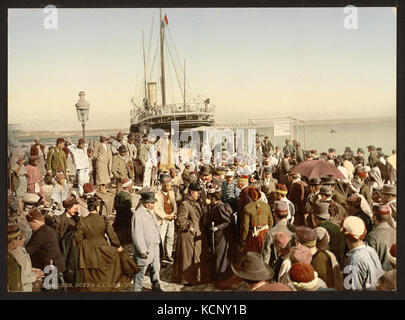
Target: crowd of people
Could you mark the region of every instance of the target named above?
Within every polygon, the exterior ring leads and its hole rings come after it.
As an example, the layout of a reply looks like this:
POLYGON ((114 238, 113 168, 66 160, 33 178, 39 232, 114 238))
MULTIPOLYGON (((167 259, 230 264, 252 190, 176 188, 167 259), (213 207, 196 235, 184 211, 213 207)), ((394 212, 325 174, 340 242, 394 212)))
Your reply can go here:
POLYGON ((142 291, 145 274, 149 271, 153 291, 162 291, 160 269, 172 265, 171 282, 187 286, 213 283, 218 290, 231 290, 243 280, 251 291, 297 291, 396 290, 396 154, 385 155, 380 148, 368 145, 369 156, 360 148, 354 153, 348 146, 341 156, 332 148, 318 156, 317 150, 304 150, 298 141, 287 140, 284 148, 274 147, 268 136, 261 140, 257 135, 254 161, 242 154, 232 154, 225 148, 208 158, 204 156, 185 158, 180 147, 172 141, 167 130, 162 137, 131 133, 125 138, 120 132, 114 140, 101 133, 99 142, 80 140, 74 145, 60 137, 47 153, 38 138, 30 151, 29 163, 25 165, 25 155, 17 154, 9 160, 8 229, 8 287, 10 291, 60 290, 101 291, 120 291, 132 286, 134 291, 142 291), (300 165, 312 164, 319 165, 328 172, 312 175, 300 169, 300 165), (113 196, 113 219, 102 212, 106 194, 113 196), (49 198, 43 189, 47 184, 53 187, 49 198), (69 169, 69 160, 74 166, 74 173, 69 169), (55 276, 49 280, 53 271, 55 276))

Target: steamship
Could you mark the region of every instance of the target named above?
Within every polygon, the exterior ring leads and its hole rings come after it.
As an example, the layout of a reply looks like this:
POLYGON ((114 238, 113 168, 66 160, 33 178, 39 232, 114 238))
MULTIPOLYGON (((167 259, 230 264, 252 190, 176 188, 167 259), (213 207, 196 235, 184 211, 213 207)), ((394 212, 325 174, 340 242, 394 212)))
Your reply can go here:
MULTIPOLYGON (((131 100, 132 107, 130 111, 130 132, 138 133, 142 135, 147 133, 152 129, 156 129, 171 130, 171 123, 178 120, 180 132, 197 127, 214 125, 215 105, 210 103, 210 98, 198 96, 194 97, 186 93, 186 88, 188 84, 186 78, 185 66, 178 63, 173 57, 177 50, 169 48, 169 43, 174 46, 173 41, 165 41, 165 37, 171 35, 168 31, 168 20, 166 14, 162 20, 162 11, 160 8, 160 31, 159 35, 160 61, 160 73, 157 77, 159 82, 147 80, 147 68, 144 39, 143 40, 143 66, 144 71, 143 88, 142 92, 143 98, 137 101, 134 97, 131 100), (166 96, 165 50, 169 52, 172 64, 175 71, 177 80, 183 101, 179 103, 166 103, 166 96), (182 77, 178 75, 179 70, 184 72, 182 77), (161 97, 161 101, 158 102, 158 93, 161 97)), ((154 65, 152 62, 150 69, 153 69, 154 65)))

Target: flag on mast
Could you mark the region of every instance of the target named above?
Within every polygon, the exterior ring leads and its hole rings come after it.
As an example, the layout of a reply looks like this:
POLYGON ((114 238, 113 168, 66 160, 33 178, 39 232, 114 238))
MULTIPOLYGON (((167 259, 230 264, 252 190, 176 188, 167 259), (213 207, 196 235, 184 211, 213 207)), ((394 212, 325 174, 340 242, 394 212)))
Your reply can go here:
POLYGON ((166 14, 165 13, 164 20, 164 24, 168 25, 168 19, 166 14))

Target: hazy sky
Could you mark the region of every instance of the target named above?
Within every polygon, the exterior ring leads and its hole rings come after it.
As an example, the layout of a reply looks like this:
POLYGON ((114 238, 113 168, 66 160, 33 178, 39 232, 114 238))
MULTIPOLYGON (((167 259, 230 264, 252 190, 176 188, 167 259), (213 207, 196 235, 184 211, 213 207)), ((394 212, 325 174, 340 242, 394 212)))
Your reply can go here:
MULTIPOLYGON (((291 116, 303 119, 361 118, 395 116, 396 112, 396 16, 393 8, 358 8, 358 30, 348 30, 343 27, 345 15, 342 8, 317 8, 199 9, 163 9, 168 17, 170 34, 181 60, 186 59, 187 78, 194 94, 209 97, 216 106, 216 122, 244 122, 253 117, 291 116)), ((86 127, 91 129, 129 127, 130 98, 137 95, 143 75, 142 62, 142 31, 147 45, 154 11, 154 37, 158 28, 158 9, 58 9, 58 30, 44 30, 43 21, 46 16, 42 9, 11 9, 9 13, 9 64, 8 71, 9 123, 21 123, 24 130, 60 130, 81 129, 74 106, 78 99, 79 91, 84 90, 90 106, 90 118, 86 127)), ((174 73, 168 71, 167 102, 182 102, 174 73)), ((154 56, 156 44, 154 39, 150 56, 154 56)), ((167 53, 166 61, 169 65, 170 57, 167 53)))

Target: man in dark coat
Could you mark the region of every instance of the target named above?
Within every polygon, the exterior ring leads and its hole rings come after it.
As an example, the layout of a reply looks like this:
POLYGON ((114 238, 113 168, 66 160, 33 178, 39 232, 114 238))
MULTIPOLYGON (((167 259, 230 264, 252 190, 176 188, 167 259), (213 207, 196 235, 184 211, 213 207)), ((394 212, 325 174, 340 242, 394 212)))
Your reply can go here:
POLYGON ((117 235, 121 244, 127 253, 131 255, 133 254, 133 245, 131 231, 131 219, 133 214, 131 210, 132 206, 132 193, 133 181, 125 177, 122 181, 122 189, 115 197, 114 201, 114 205, 116 212, 116 216, 113 224, 113 228, 117 235))
POLYGON ((330 187, 332 191, 332 199, 338 203, 343 206, 346 206, 347 204, 345 197, 337 190, 336 185, 336 181, 332 175, 321 176, 321 182, 323 186, 330 186, 330 187))
POLYGON ((293 145, 292 144, 290 139, 286 139, 285 141, 286 145, 284 146, 283 151, 284 154, 289 153, 291 155, 295 154, 295 149, 293 145))
POLYGON ((272 150, 274 150, 274 148, 268 136, 265 136, 264 140, 261 144, 263 156, 265 157, 269 157, 272 150))
POLYGON ((210 282, 209 247, 206 226, 200 197, 202 189, 200 182, 192 181, 188 188, 188 193, 185 199, 178 208, 177 217, 178 228, 177 233, 178 235, 172 275, 172 282, 176 283, 194 285, 202 284, 210 282))
POLYGON ((290 152, 286 152, 285 154, 284 152, 284 158, 281 163, 280 170, 280 175, 278 180, 280 184, 288 185, 288 174, 291 170, 292 167, 290 163, 291 154, 290 152))
POLYGON ((367 147, 368 149, 369 154, 370 152, 368 159, 368 164, 370 168, 372 168, 378 166, 378 158, 375 149, 375 147, 371 145, 367 147))
POLYGON ((332 199, 333 192, 329 185, 325 185, 320 188, 321 201, 324 202, 328 202, 329 204, 329 213, 331 217, 330 220, 338 226, 339 226, 342 221, 346 215, 346 211, 345 207, 344 207, 332 199))
POLYGON ((213 279, 219 282, 227 280, 232 276, 231 263, 236 257, 237 253, 236 249, 236 236, 232 209, 230 205, 221 201, 221 188, 213 184, 208 191, 208 198, 211 203, 208 207, 208 226, 214 234, 214 243, 211 243, 211 250, 214 260, 213 262, 215 267, 213 275, 213 279))
POLYGON ((293 145, 295 149, 296 159, 298 163, 304 161, 304 152, 301 145, 297 140, 293 140, 293 145))
POLYGON ((63 207, 65 208, 65 212, 59 216, 55 216, 51 218, 46 223, 55 230, 58 236, 59 244, 61 241, 68 232, 76 230, 74 229, 79 219, 78 212, 78 203, 75 197, 70 197, 63 201, 63 207))
POLYGON ((326 202, 318 202, 315 206, 314 211, 311 215, 312 219, 312 225, 315 227, 322 227, 326 229, 330 237, 329 246, 329 250, 335 255, 338 262, 341 267, 343 266, 345 253, 346 253, 346 246, 344 238, 340 231, 340 227, 334 223, 330 222, 330 217, 329 208, 330 204, 326 202))
POLYGON ((307 186, 305 182, 301 181, 299 173, 294 172, 290 172, 288 176, 291 187, 291 192, 289 196, 289 200, 294 204, 295 208, 294 225, 297 226, 304 225, 305 206, 307 198, 306 189, 307 186))
POLYGON ((26 247, 26 251, 30 256, 32 264, 32 267, 42 270, 44 270, 46 266, 53 265, 57 268, 58 278, 58 282, 63 283, 63 273, 66 269, 64 259, 61 253, 57 234, 53 229, 46 225, 44 217, 40 211, 36 208, 33 208, 26 217, 29 224, 33 232, 33 234, 26 247))

